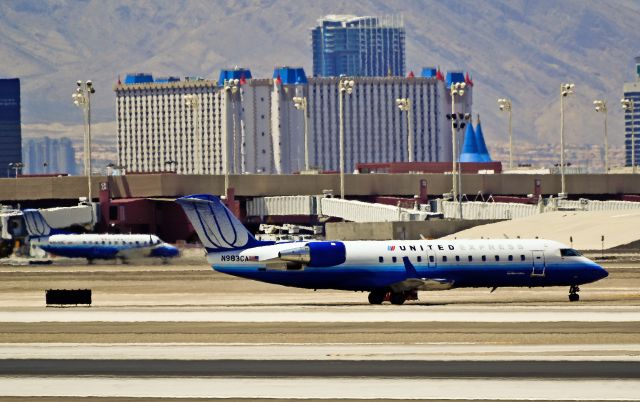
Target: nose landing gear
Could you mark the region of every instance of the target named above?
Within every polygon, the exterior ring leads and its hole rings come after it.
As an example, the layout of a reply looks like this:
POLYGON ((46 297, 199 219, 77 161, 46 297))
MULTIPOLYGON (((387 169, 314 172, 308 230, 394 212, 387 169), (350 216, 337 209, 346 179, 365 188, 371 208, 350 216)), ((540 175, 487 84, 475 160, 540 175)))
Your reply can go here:
POLYGON ((578 293, 580 289, 579 288, 577 285, 571 285, 569 291, 569 300, 570 302, 574 302, 579 301, 579 295, 578 293))

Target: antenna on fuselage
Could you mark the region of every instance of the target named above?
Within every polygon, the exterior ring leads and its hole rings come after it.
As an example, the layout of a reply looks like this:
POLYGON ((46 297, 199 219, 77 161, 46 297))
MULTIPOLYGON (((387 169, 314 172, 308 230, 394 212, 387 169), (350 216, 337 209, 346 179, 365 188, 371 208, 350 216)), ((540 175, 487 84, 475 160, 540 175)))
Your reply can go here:
POLYGON ((503 234, 504 238, 506 239, 510 239, 508 235, 504 233, 503 234))

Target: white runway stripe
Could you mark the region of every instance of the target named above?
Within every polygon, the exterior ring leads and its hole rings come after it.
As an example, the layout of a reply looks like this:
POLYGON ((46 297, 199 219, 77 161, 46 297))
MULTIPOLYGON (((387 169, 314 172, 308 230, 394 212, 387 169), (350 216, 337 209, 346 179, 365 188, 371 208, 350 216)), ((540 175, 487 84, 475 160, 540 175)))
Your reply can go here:
POLYGON ((172 344, 137 343, 133 344, 36 343, 8 343, 0 345, 0 359, 165 359, 188 360, 254 359, 263 360, 470 360, 478 361, 487 360, 585 361, 612 360, 623 361, 640 361, 640 344, 578 344, 556 345, 495 345, 442 343, 424 344, 263 344, 204 344, 200 343, 172 344))
POLYGON ((0 322, 134 322, 231 322, 254 323, 285 322, 347 322, 351 323, 372 322, 480 322, 504 323, 527 322, 640 322, 640 310, 635 306, 631 309, 616 307, 593 309, 556 309, 546 308, 509 310, 505 311, 484 309, 475 311, 433 309, 427 306, 379 306, 372 308, 332 308, 323 306, 310 308, 298 307, 269 308, 248 310, 222 307, 218 310, 184 310, 163 309, 143 310, 121 309, 108 310, 104 309, 52 309, 32 311, 0 311, 0 322))
POLYGON ((349 378, 323 379, 317 378, 301 379, 253 378, 132 378, 84 377, 80 378, 0 377, 0 396, 15 397, 35 396, 84 397, 101 397, 236 398, 290 398, 295 399, 318 398, 350 398, 367 400, 379 398, 416 399, 486 399, 509 400, 581 400, 585 401, 602 400, 640 400, 640 381, 596 380, 504 380, 466 379, 462 380, 436 379, 395 379, 377 378, 367 379, 349 378))

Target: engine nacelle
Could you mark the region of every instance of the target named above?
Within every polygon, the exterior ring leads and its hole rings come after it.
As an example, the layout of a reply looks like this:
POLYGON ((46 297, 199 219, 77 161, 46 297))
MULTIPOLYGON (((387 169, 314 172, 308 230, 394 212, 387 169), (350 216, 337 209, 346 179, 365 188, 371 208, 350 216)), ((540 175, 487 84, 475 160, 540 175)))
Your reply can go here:
POLYGON ((301 263, 311 267, 329 267, 338 265, 344 263, 346 259, 346 249, 343 242, 332 242, 324 241, 322 242, 311 242, 302 247, 281 251, 278 255, 281 260, 301 263))

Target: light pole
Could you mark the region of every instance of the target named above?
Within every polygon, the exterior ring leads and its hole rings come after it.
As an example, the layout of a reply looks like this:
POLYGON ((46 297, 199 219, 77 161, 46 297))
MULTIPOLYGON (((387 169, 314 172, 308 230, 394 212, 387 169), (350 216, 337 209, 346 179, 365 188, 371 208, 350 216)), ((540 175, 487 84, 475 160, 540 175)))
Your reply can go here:
POLYGON ((308 123, 307 102, 307 98, 303 96, 304 97, 293 97, 294 106, 297 110, 301 110, 304 115, 304 167, 305 171, 309 171, 309 155, 308 132, 308 123))
POLYGON ((399 98, 395 100, 398 107, 401 111, 407 111, 407 144, 408 162, 413 162, 413 139, 411 123, 411 99, 407 98, 399 98))
POLYGON ((353 91, 355 84, 354 80, 344 77, 339 80, 339 84, 339 133, 340 166, 340 189, 341 199, 345 199, 344 182, 344 166, 345 162, 344 151, 344 100, 345 95, 351 95, 353 91))
MULTIPOLYGON (((452 121, 452 134, 455 133, 456 147, 459 147, 459 143, 460 141, 457 133, 465 128, 467 124, 470 124, 471 116, 469 113, 453 113, 445 115, 447 119, 452 121)), ((455 203, 457 197, 459 212, 459 217, 461 220, 463 216, 462 209, 462 172, 460 159, 458 157, 457 166, 457 170, 461 173, 457 175, 457 180, 454 174, 454 183, 457 187, 460 196, 458 197, 454 195, 453 199, 455 203)))
MULTIPOLYGON (((634 99, 625 98, 621 100, 621 104, 624 111, 631 114, 631 155, 632 173, 636 174, 635 151, 635 141, 634 118, 634 99)), ((625 124, 625 135, 626 133, 626 122, 625 124)))
MULTIPOLYGON (((224 192, 225 196, 229 186, 229 150, 228 137, 225 132, 223 145, 224 151, 224 172, 225 176, 224 185, 224 192)), ((227 99, 231 102, 231 96, 238 92, 240 83, 239 79, 230 79, 228 80, 224 80, 223 87, 226 93, 229 95, 227 99)), ((233 132, 233 148, 234 162, 233 164, 235 173, 235 166, 236 138, 235 112, 232 116, 233 132)))
POLYGON ((608 145, 607 122, 607 117, 608 113, 606 101, 604 100, 595 100, 593 103, 596 112, 600 112, 604 113, 604 151, 605 173, 609 173, 608 152, 608 145))
POLYGON ((499 111, 508 111, 508 124, 509 146, 509 168, 513 170, 513 154, 512 131, 512 103, 510 99, 502 98, 498 100, 499 111))
POLYGON ((15 177, 17 180, 19 170, 23 168, 24 166, 25 165, 21 162, 11 162, 13 163, 9 163, 9 168, 14 169, 15 171, 15 177))
POLYGON ((452 109, 451 110, 452 132, 452 185, 453 199, 458 200, 457 167, 456 161, 457 155, 457 146, 456 131, 457 125, 455 115, 456 117, 455 106, 455 96, 464 96, 466 84, 463 82, 456 83, 452 83, 450 89, 452 109))
POLYGON ((561 97, 560 102, 561 122, 560 135, 561 159, 560 163, 561 181, 561 193, 559 194, 559 198, 566 198, 567 194, 566 192, 565 175, 565 160, 564 137, 564 98, 574 93, 573 88, 576 86, 572 83, 561 84, 560 91, 561 97))
POLYGON ((84 82, 80 80, 76 82, 77 86, 75 93, 72 96, 74 104, 75 105, 83 110, 84 124, 84 156, 85 160, 84 167, 88 182, 88 202, 92 203, 92 193, 91 174, 92 166, 91 147, 91 96, 95 91, 91 80, 84 82))
POLYGON ((188 94, 183 96, 184 101, 186 106, 191 110, 195 126, 194 131, 196 153, 195 156, 196 162, 194 170, 194 174, 202 174, 202 152, 201 137, 199 129, 199 111, 200 101, 198 95, 194 94, 188 94))

